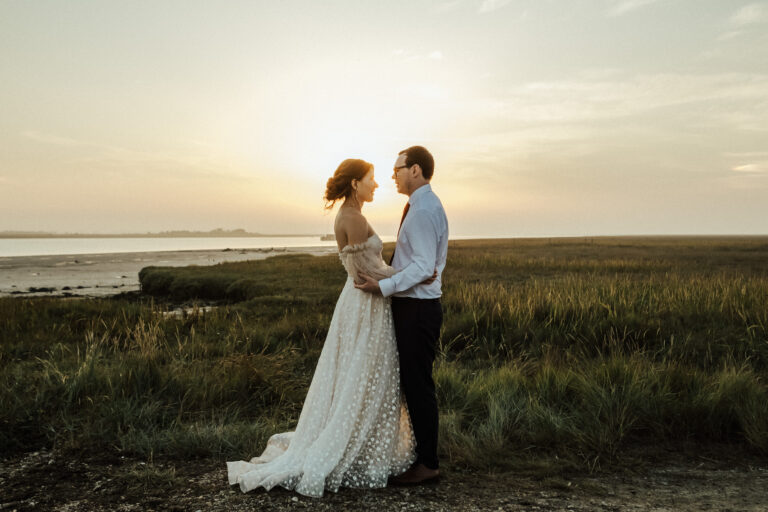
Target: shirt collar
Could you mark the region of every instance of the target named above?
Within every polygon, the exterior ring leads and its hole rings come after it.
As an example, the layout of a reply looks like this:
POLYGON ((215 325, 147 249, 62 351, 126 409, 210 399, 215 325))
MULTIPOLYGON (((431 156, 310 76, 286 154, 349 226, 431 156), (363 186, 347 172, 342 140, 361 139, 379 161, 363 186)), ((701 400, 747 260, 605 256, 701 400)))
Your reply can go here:
POLYGON ((431 192, 431 185, 428 183, 416 189, 409 197, 408 203, 412 205, 416 203, 419 199, 429 192, 431 192))

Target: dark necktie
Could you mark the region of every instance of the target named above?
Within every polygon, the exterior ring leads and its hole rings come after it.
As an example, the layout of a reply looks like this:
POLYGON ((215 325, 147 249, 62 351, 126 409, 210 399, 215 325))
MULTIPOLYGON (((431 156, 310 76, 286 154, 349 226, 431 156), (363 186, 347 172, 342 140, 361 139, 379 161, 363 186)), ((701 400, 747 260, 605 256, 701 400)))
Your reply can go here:
MULTIPOLYGON (((407 202, 404 208, 400 224, 398 230, 398 239, 399 237, 399 232, 405 218, 409 210, 410 206, 410 202, 407 202)), ((393 261, 395 252, 393 251, 389 261, 389 265, 391 266, 392 262, 393 261)))

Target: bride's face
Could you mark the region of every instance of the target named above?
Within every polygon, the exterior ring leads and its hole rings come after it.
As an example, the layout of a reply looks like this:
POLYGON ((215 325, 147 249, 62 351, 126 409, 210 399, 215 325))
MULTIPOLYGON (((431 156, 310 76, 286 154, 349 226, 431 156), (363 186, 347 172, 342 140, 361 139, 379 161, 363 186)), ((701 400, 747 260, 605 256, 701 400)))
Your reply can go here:
POLYGON ((373 201, 374 193, 375 189, 379 187, 374 178, 374 171, 372 167, 365 176, 361 180, 357 181, 357 196, 360 202, 369 202, 373 201))

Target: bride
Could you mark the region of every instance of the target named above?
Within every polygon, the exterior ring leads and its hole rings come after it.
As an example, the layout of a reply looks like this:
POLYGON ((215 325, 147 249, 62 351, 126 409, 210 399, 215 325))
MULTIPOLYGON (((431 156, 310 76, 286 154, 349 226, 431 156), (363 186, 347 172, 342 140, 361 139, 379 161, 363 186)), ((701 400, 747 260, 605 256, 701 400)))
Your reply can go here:
POLYGON ((390 299, 358 290, 353 286, 359 272, 380 279, 392 276, 396 272, 381 259, 382 242, 361 213, 363 203, 371 201, 378 185, 374 179, 373 165, 363 160, 347 159, 341 163, 327 183, 325 198, 329 210, 338 200, 344 200, 335 219, 334 227, 341 261, 348 274, 345 285, 338 299, 324 344, 295 431, 272 435, 261 455, 250 460, 227 462, 229 485, 237 484, 244 493, 261 486, 268 490, 277 485, 310 497, 321 497, 325 488, 336 492, 340 486, 360 488, 378 488, 386 486, 389 476, 404 473, 415 459, 415 441, 407 409, 401 397, 398 357, 390 303, 390 299))

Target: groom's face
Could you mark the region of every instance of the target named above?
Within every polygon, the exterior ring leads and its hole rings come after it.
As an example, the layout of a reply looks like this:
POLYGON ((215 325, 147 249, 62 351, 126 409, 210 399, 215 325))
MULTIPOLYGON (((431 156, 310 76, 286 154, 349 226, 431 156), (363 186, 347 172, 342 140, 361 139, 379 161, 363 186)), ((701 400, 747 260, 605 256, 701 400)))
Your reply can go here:
POLYGON ((408 194, 409 189, 410 169, 406 167, 405 168, 407 156, 405 155, 399 155, 394 165, 394 170, 392 178, 395 180, 397 191, 403 194, 408 194))

